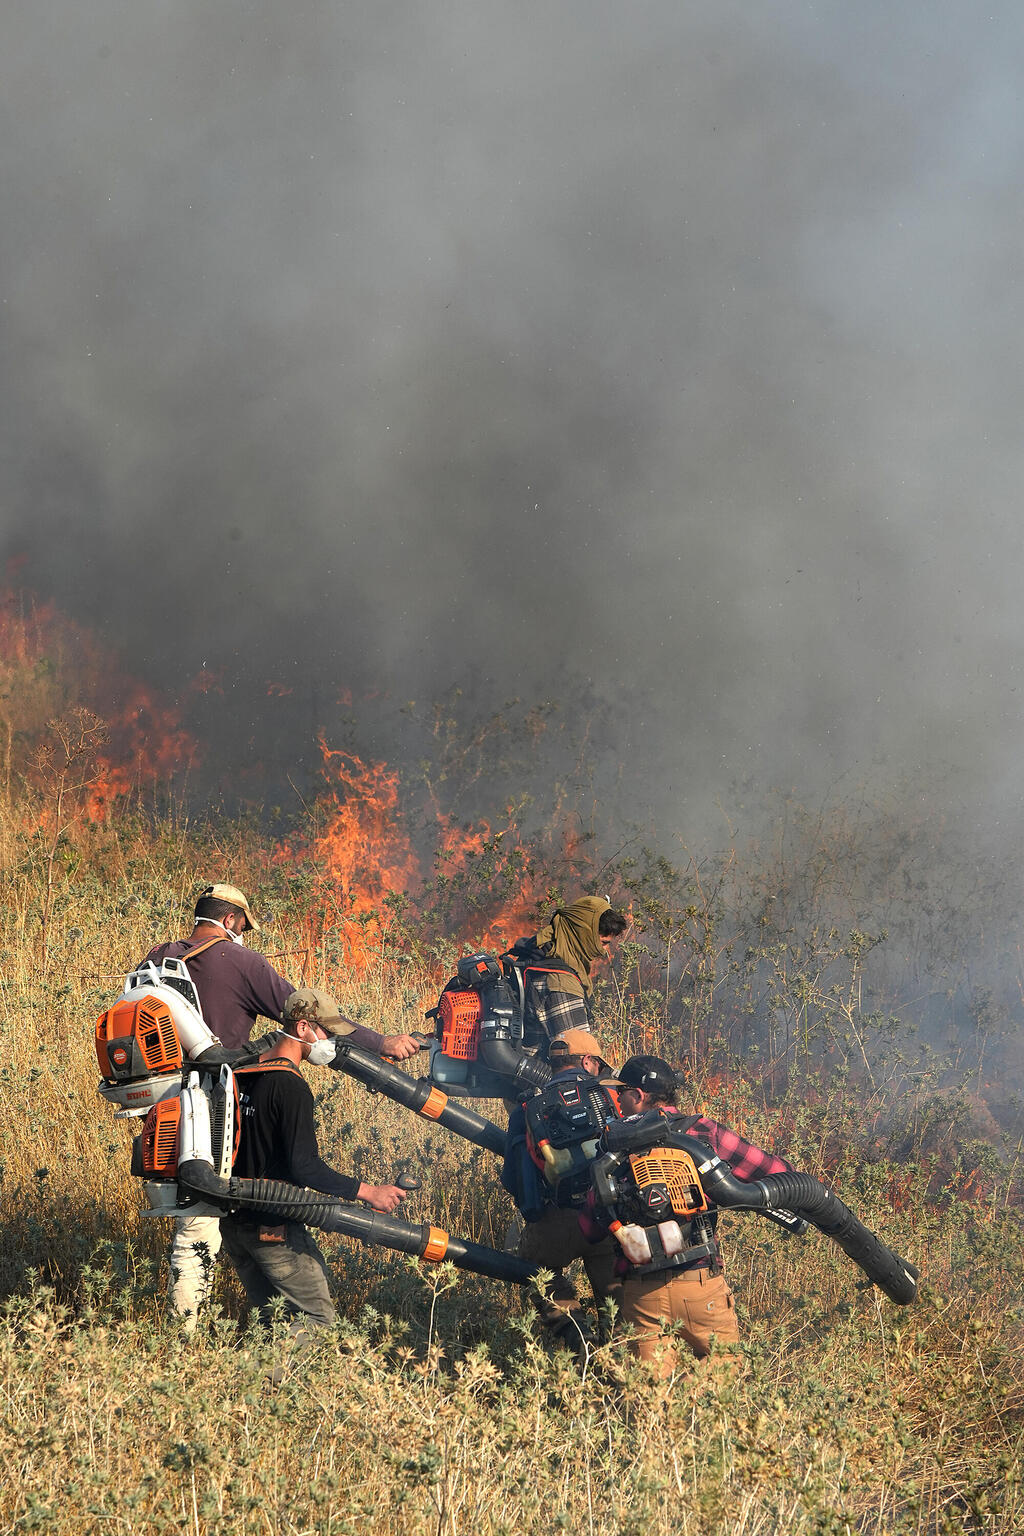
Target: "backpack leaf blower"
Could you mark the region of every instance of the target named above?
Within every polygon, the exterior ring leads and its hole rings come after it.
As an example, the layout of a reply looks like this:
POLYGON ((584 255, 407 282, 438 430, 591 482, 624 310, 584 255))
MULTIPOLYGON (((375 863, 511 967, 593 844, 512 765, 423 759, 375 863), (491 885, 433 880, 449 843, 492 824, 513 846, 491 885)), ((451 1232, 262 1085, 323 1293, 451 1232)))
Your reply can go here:
MULTIPOLYGON (((213 1215, 255 1210, 273 1221, 294 1220, 343 1235, 516 1284, 530 1284, 537 1270, 516 1257, 446 1233, 440 1229, 373 1212, 282 1181, 234 1178, 231 1173, 239 1145, 240 1121, 233 1067, 250 1058, 248 1052, 225 1050, 203 1020, 196 992, 182 961, 169 959, 159 968, 150 963, 128 976, 122 996, 96 1020, 96 1051, 102 1077, 98 1092, 117 1108, 115 1118, 146 1118, 132 1144, 131 1173, 142 1180, 150 1216, 213 1215)), ((412 1079, 371 1055, 339 1041, 340 1054, 353 1053, 354 1075, 442 1125, 493 1151, 504 1151, 505 1133, 462 1105, 452 1105, 428 1083, 412 1079)))
POLYGON ((701 1215, 711 1204, 719 1209, 749 1210, 767 1216, 781 1208, 830 1237, 890 1299, 900 1305, 909 1305, 917 1296, 919 1272, 911 1262, 901 1258, 864 1225, 844 1203, 814 1176, 800 1172, 784 1172, 749 1181, 739 1179, 709 1146, 656 1113, 609 1124, 602 1138, 603 1151, 592 1166, 592 1177, 597 1203, 616 1212, 621 1200, 633 1225, 658 1227, 658 1215, 701 1215), (667 1180, 651 1176, 649 1165, 663 1150, 667 1167, 680 1155, 689 1174, 677 1198, 667 1180), (648 1164, 637 1179, 637 1165, 648 1164))

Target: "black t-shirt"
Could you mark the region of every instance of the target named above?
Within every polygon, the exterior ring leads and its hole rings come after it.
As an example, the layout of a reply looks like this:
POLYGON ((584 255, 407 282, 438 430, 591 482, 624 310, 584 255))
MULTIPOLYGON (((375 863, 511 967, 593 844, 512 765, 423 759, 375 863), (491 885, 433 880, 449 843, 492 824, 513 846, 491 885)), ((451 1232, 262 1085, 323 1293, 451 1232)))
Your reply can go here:
POLYGON ((318 1191, 347 1201, 356 1198, 360 1179, 334 1171, 319 1155, 315 1130, 313 1094, 301 1073, 289 1062, 241 1070, 235 1074, 241 1109, 240 1147, 233 1171, 237 1177, 276 1179, 318 1191))

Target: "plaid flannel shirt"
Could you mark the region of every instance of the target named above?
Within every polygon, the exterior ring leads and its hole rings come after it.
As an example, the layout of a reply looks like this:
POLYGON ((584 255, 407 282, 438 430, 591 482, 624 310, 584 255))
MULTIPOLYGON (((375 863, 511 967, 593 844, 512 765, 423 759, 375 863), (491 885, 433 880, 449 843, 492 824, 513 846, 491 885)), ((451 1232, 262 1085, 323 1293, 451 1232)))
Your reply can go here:
POLYGON ((584 997, 567 993, 557 989, 557 975, 550 978, 542 977, 531 983, 529 1007, 536 1021, 541 1027, 549 1040, 572 1029, 589 1032, 592 1028, 584 997))
POLYGON ((750 1181, 792 1170, 792 1166, 782 1159, 750 1142, 728 1127, 712 1119, 701 1116, 687 1129, 687 1133, 708 1144, 739 1179, 750 1181))

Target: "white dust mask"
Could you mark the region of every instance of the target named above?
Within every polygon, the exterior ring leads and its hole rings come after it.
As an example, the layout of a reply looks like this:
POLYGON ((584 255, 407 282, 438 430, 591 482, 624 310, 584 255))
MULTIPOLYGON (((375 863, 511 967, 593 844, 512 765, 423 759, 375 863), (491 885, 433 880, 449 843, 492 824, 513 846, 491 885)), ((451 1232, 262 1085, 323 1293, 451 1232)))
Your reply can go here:
POLYGON ((216 919, 204 918, 202 921, 221 928, 232 942, 244 946, 244 939, 242 935, 226 929, 225 925, 216 919))

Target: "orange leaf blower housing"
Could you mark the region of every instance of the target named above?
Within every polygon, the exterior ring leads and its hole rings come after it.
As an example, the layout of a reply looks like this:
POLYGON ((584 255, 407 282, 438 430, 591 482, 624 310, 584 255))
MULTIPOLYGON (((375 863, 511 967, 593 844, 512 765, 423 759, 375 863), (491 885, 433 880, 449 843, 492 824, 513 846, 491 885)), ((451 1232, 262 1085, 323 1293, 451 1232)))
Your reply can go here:
POLYGON ((481 993, 471 990, 454 990, 445 990, 440 996, 437 1013, 441 1028, 441 1049, 444 1055, 457 1060, 474 1061, 478 1058, 479 1029, 483 1011, 481 993))
POLYGON ((174 1098, 154 1104, 145 1118, 141 1137, 140 1156, 142 1175, 151 1178, 174 1178, 178 1163, 178 1137, 182 1111, 180 1099, 174 1098))
POLYGON ((183 1079, 183 1051, 170 1007, 159 997, 147 993, 139 997, 121 999, 97 1018, 95 1037, 97 1060, 103 1081, 99 1090, 102 1096, 120 1107, 121 1114, 142 1115, 156 1102, 179 1090, 183 1079))
POLYGON ((121 1117, 143 1116, 151 1105, 181 1091, 185 1072, 206 1057, 211 1067, 218 1058, 206 1056, 212 1049, 223 1050, 202 1017, 194 986, 182 960, 167 960, 159 968, 150 961, 127 976, 123 993, 97 1020, 95 1035, 97 1058, 102 1078, 98 1092, 108 1102, 117 1106, 121 1117))
POLYGON ((183 1064, 182 1049, 168 1004, 153 995, 147 995, 136 1001, 120 1000, 98 1018, 96 1025, 96 1051, 101 1074, 108 1081, 121 1083, 153 1075, 180 1071, 183 1064))

